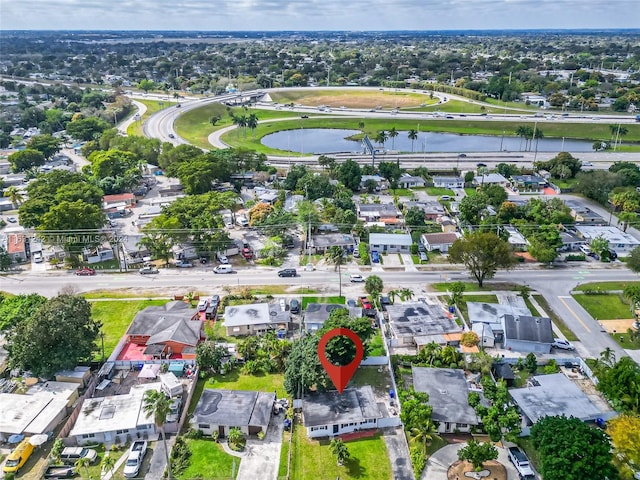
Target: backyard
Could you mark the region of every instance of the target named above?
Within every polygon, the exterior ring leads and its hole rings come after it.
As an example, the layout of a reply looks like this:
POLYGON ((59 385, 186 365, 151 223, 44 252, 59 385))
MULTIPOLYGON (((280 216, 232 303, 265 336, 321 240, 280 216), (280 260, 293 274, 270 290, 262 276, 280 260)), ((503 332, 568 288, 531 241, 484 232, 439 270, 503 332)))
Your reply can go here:
POLYGON ((240 461, 241 460, 225 453, 221 445, 209 438, 207 439, 185 439, 191 453, 189 466, 183 472, 176 476, 180 480, 203 478, 211 479, 216 478, 236 478, 232 473, 237 473, 240 461))

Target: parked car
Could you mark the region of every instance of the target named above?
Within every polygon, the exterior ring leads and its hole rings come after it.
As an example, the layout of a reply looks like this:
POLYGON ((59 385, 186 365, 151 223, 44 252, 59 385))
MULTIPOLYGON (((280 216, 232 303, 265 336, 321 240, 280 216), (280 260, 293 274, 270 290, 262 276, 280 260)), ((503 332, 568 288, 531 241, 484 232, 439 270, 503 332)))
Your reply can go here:
POLYGON ((556 339, 552 342, 551 346, 554 348, 565 350, 575 350, 575 348, 572 344, 565 340, 561 339, 556 339))
POLYGON ((422 243, 418 243, 418 252, 425 252, 426 250, 426 248, 424 244, 422 243))
POLYGON ((174 423, 178 421, 180 412, 180 408, 182 404, 182 397, 177 397, 172 399, 171 400, 170 410, 166 418, 167 423, 174 423))
POLYGON ((220 265, 213 268, 213 272, 216 274, 228 274, 233 273, 233 270, 231 265, 220 265))
POLYGON ((96 274, 95 270, 91 268, 87 267, 85 267, 79 269, 75 271, 75 275, 82 276, 92 276, 96 274))
POLYGON ((22 440, 8 456, 3 468, 3 473, 17 473, 24 465, 30 457, 35 447, 30 442, 28 438, 22 440))
POLYGON ((295 277, 297 276, 297 272, 296 269, 292 269, 288 268, 290 269, 285 269, 278 271, 278 276, 281 277, 295 277))
POLYGON ((509 459, 514 465, 518 473, 520 479, 525 480, 535 480, 535 475, 532 469, 528 458, 524 452, 517 446, 513 446, 508 448, 508 453, 509 459))
POLYGON ((85 458, 89 459, 89 462, 92 464, 96 462, 98 458, 96 450, 82 447, 67 447, 62 450, 60 455, 60 459, 63 463, 68 464, 75 464, 79 460, 85 458))
POLYGON ((156 268, 152 266, 145 266, 141 268, 140 267, 139 273, 144 275, 145 274, 158 274, 159 272, 160 271, 156 268))
POLYGON ((355 308, 357 305, 356 301, 353 299, 348 299, 346 303, 347 307, 351 307, 355 308))
POLYGON ((222 264, 225 264, 223 265, 229 264, 229 261, 226 255, 223 254, 219 252, 216 255, 218 261, 222 264))
POLYGON ((300 311, 300 302, 296 299, 292 299, 289 306, 290 310, 290 312, 294 314, 298 314, 300 311))
POLYGON ((209 302, 207 299, 200 299, 197 305, 197 309, 199 312, 204 311, 207 309, 209 302))
POLYGON ((38 251, 33 253, 32 258, 34 263, 42 263, 44 260, 42 253, 38 251))
POLYGON ((131 446, 128 457, 125 464, 123 471, 124 476, 130 478, 137 477, 145 455, 147 448, 147 441, 134 441, 131 446))
POLYGON ((371 254, 371 259, 372 263, 379 263, 380 261, 380 259, 378 251, 372 251, 371 254))
POLYGON ((253 258, 253 253, 251 249, 247 247, 244 247, 241 253, 243 257, 247 260, 249 260, 253 258))
POLYGON ((44 478, 58 478, 56 479, 65 478, 70 478, 75 476, 75 467, 71 465, 51 465, 46 468, 44 474, 44 478))
POLYGON ((17 219, 14 217, 8 217, 7 220, 10 223, 17 223, 17 219))
POLYGON ((218 295, 212 295, 210 301, 210 306, 217 310, 218 307, 220 302, 220 296, 218 295))
POLYGON ((365 282, 365 278, 362 275, 358 274, 351 274, 350 277, 350 282, 353 283, 360 283, 365 282))
POLYGON ((359 296, 359 301, 363 309, 367 310, 368 309, 372 309, 372 305, 370 301, 367 296, 361 296, 360 298, 359 296))
POLYGON ((175 263, 175 265, 176 267, 181 268, 192 268, 193 266, 193 265, 190 261, 184 260, 180 260, 175 263))
POLYGON ((421 262, 426 261, 428 261, 428 257, 426 253, 424 252, 419 252, 419 258, 421 262))

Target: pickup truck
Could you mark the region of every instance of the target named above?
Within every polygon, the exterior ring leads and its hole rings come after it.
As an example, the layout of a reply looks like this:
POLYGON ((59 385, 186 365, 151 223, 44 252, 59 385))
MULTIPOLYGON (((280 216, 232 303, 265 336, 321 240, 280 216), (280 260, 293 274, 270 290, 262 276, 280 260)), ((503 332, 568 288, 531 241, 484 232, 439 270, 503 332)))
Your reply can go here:
POLYGON ((58 478, 56 479, 65 478, 72 478, 75 474, 75 467, 68 465, 52 465, 47 467, 44 474, 44 478, 58 478))
POLYGON ((531 467, 529 460, 525 454, 520 448, 516 446, 508 447, 508 455, 510 460, 514 465, 519 475, 520 479, 525 480, 535 480, 535 475, 531 467))
POLYGON ((128 458, 127 458, 123 472, 125 477, 131 478, 133 477, 137 477, 145 455, 147 448, 147 441, 134 441, 131 446, 129 452, 128 458))

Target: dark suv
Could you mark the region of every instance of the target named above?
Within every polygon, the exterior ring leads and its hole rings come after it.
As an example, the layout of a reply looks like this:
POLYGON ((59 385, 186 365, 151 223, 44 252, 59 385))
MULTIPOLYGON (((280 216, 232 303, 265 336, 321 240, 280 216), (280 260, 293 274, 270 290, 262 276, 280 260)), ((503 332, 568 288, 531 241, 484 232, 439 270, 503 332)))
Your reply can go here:
POLYGON ((295 277, 297 276, 297 272, 296 269, 283 269, 278 272, 278 276, 281 277, 295 277))

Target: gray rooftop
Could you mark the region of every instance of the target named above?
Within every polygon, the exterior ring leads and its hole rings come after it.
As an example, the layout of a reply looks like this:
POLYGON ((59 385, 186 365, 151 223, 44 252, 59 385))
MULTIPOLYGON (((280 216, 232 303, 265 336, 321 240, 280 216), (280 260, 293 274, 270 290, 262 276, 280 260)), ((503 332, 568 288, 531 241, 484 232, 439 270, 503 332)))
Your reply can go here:
POLYGON ((519 308, 515 306, 506 304, 498 304, 479 302, 467 302, 468 318, 472 323, 481 323, 501 325, 501 317, 506 314, 517 315, 531 315, 531 312, 526 308, 519 308))
POLYGON ((290 320, 290 315, 288 311, 283 312, 277 304, 258 303, 256 304, 238 305, 225 307, 224 317, 225 327, 230 327, 252 325, 288 323, 290 320))
POLYGON ((485 174, 481 176, 476 176, 474 179, 475 183, 480 185, 484 184, 499 183, 508 183, 508 181, 505 177, 500 174, 496 173, 492 173, 488 174, 485 174))
POLYGON ((505 339, 545 343, 553 343, 553 338, 552 323, 549 318, 520 315, 512 315, 508 314, 503 316, 504 322, 504 333, 505 339))
POLYGON ((150 336, 146 344, 154 344, 172 341, 194 346, 199 342, 202 325, 201 320, 192 320, 197 312, 184 302, 180 301, 172 301, 160 306, 150 306, 139 312, 135 317, 127 331, 127 335, 150 336))
POLYGON ((386 307, 388 314, 390 325, 399 337, 409 335, 414 336, 436 335, 448 333, 460 332, 461 328, 450 318, 444 308, 439 305, 430 305, 423 302, 405 302, 407 303, 396 305, 389 305, 386 307))
POLYGON ((273 393, 233 390, 205 389, 202 394, 191 419, 194 424, 203 423, 211 425, 242 426, 248 425, 253 426, 261 426, 268 425, 275 398, 273 393))
POLYGON ((412 246, 412 239, 410 234, 398 234, 376 233, 371 233, 369 236, 369 245, 397 245, 412 246))
POLYGON ((383 418, 371 387, 369 385, 355 388, 347 388, 341 395, 336 391, 312 394, 307 395, 303 400, 303 408, 304 424, 308 427, 334 424, 339 423, 359 423, 365 420, 383 418))
POLYGON ((411 208, 418 208, 426 214, 445 214, 445 210, 443 206, 439 202, 435 201, 407 201, 404 205, 407 210, 411 208))
POLYGON ((527 387, 508 390, 512 397, 524 414, 534 423, 546 416, 553 416, 564 415, 568 417, 572 416, 585 421, 602 417, 604 413, 597 408, 580 388, 562 373, 532 377, 531 384, 527 387))
POLYGON ((312 241, 314 246, 318 248, 327 248, 333 246, 355 246, 356 242, 353 235, 349 234, 337 233, 326 233, 328 234, 314 235, 312 237, 312 241))
POLYGON ((419 392, 426 392, 429 396, 429 403, 433 408, 432 417, 434 421, 464 423, 474 425, 479 423, 475 411, 468 403, 468 385, 463 370, 453 369, 413 367, 412 372, 414 389, 419 392))

